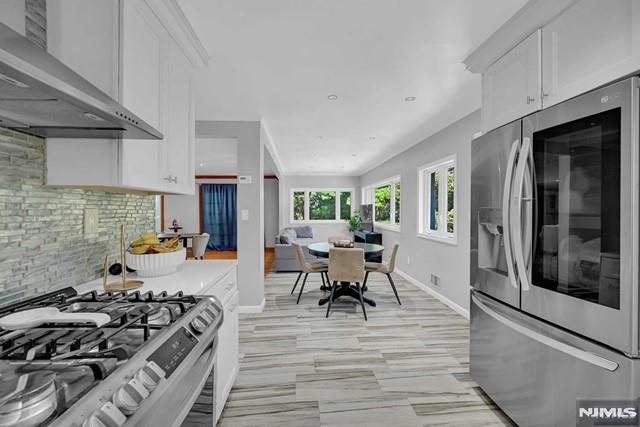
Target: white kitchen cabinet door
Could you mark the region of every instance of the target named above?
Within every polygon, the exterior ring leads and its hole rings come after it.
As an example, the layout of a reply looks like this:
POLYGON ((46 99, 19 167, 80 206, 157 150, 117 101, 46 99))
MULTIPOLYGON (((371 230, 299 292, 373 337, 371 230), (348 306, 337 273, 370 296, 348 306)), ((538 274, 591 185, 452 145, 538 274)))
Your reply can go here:
MULTIPOLYGON (((120 77, 121 103, 152 126, 164 133, 166 100, 168 34, 146 3, 142 0, 121 1, 121 35, 120 40, 121 64, 120 77)), ((164 176, 163 157, 164 142, 155 140, 123 140, 121 144, 121 165, 122 183, 126 186, 139 189, 165 191, 167 181, 164 176)))
POLYGON ((226 305, 224 311, 224 321, 222 326, 219 331, 219 340, 217 358, 217 366, 218 372, 216 390, 216 422, 223 410, 228 396, 237 376, 239 367, 239 319, 238 315, 239 297, 237 290, 226 305))
POLYGON ((543 74, 543 104, 544 108, 586 92, 640 70, 640 0, 581 0, 542 28, 543 74))
POLYGON ((195 191, 195 166, 194 143, 195 123, 192 82, 193 67, 180 48, 172 39, 169 44, 169 69, 168 92, 169 101, 167 111, 168 115, 164 142, 165 168, 166 175, 172 177, 165 188, 168 192, 193 195, 195 191))
POLYGON ((503 56, 485 70, 482 76, 482 131, 486 132, 541 109, 541 74, 540 31, 537 31, 503 56))

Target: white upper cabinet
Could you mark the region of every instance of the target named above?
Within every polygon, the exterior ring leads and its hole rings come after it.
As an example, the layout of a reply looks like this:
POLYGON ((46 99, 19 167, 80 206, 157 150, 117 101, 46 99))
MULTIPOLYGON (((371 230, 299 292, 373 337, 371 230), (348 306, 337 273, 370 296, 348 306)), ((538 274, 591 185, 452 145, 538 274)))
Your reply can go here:
POLYGON ((188 35, 193 34, 174 2, 154 2, 146 0, 48 0, 47 7, 49 52, 148 123, 164 134, 163 140, 148 140, 48 139, 47 144, 47 184, 59 186, 105 188, 121 191, 145 191, 153 193, 182 194, 194 194, 194 136, 195 120, 192 81, 195 64, 204 64, 203 48, 188 35))
POLYGON ((164 162, 166 174, 168 178, 166 190, 183 194, 195 194, 195 153, 194 146, 195 120, 192 83, 193 66, 173 39, 169 42, 168 91, 167 126, 165 130, 164 162))
MULTIPOLYGON (((167 62, 168 34, 144 0, 128 0, 122 2, 120 47, 121 59, 120 79, 121 95, 120 100, 123 105, 165 135, 165 108, 166 98, 163 94, 167 84, 167 62)), ((163 191, 166 186, 162 157, 165 141, 151 140, 123 140, 121 153, 122 179, 124 185, 135 188, 163 191)))
POLYGON ((545 108, 640 70, 640 0, 581 0, 542 28, 542 49, 543 55, 542 68, 544 96, 543 103, 545 108))
POLYGON ((540 32, 539 30, 507 53, 486 69, 482 76, 482 130, 486 131, 496 128, 540 109, 542 105, 540 97, 541 91, 541 50, 540 32))
POLYGON ((25 0, 0 0, 0 22, 1 22, 20 34, 25 35, 25 0))
POLYGON ((553 2, 529 2, 499 29, 464 59, 469 71, 482 74, 482 131, 486 132, 542 108, 546 108, 609 83, 640 72, 640 0, 557 0, 553 2), (516 46, 503 55, 510 46, 516 46))

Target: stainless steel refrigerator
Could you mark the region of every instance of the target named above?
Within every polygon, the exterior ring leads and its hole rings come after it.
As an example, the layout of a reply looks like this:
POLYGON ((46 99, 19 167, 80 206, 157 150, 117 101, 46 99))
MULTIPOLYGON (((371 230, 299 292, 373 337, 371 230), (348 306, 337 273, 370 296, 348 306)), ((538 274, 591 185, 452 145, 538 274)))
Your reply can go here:
POLYGON ((638 281, 639 193, 639 79, 630 78, 572 99, 492 131, 472 141, 471 249, 471 323, 470 374, 497 404, 518 424, 524 426, 570 426, 579 421, 576 403, 586 400, 629 400, 640 398, 639 289, 638 281))

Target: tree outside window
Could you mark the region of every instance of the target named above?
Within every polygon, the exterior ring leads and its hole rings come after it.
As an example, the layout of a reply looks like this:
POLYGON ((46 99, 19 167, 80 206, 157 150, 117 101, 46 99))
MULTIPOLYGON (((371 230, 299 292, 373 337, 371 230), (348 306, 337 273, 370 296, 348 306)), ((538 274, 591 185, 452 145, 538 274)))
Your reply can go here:
POLYGON ((352 206, 351 208, 352 203, 351 199, 352 197, 352 193, 343 191, 340 194, 340 219, 348 221, 351 219, 352 211, 352 206))
POLYGON ((375 221, 379 223, 388 224, 391 222, 391 185, 384 185, 386 186, 379 187, 375 189, 375 221))
POLYGON ((309 220, 336 220, 336 191, 311 191, 309 194, 309 220))
POLYGON ((303 192, 293 192, 293 220, 298 221, 304 220, 304 215, 305 193, 303 192))

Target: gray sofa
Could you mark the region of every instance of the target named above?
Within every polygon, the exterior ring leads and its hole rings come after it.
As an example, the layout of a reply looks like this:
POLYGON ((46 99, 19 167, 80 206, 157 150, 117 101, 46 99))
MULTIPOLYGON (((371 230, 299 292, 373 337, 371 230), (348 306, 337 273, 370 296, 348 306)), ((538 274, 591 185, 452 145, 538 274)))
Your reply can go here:
POLYGON ((315 242, 311 227, 306 226, 304 227, 291 227, 283 229, 275 238, 275 271, 281 272, 290 271, 301 271, 296 259, 293 247, 291 243, 295 241, 302 246, 305 257, 309 260, 314 260, 318 258, 308 253, 307 245, 315 242))

